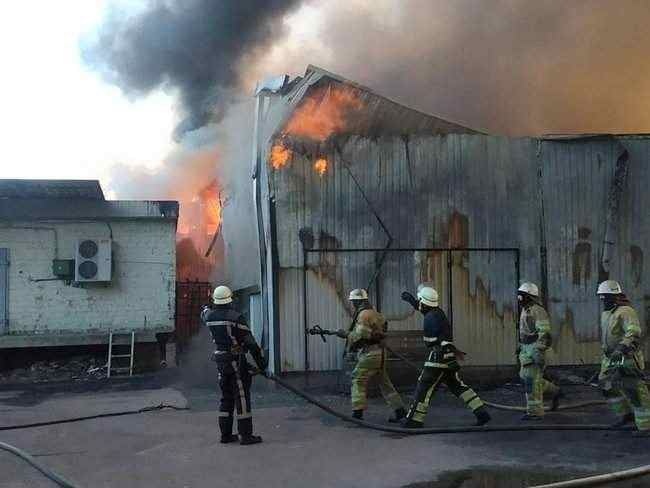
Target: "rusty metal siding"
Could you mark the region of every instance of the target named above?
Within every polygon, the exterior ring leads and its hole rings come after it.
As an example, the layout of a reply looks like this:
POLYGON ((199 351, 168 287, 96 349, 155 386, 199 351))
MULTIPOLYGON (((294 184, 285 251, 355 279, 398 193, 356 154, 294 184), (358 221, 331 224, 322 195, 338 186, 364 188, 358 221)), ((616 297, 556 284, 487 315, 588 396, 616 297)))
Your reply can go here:
MULTIPOLYGON (((522 247, 522 267, 528 279, 537 280, 538 228, 536 205, 536 181, 528 176, 536 172, 536 141, 478 136, 447 136, 384 137, 375 139, 353 136, 338 141, 338 146, 326 145, 301 153, 295 147, 293 158, 285 169, 270 172, 271 186, 278 212, 278 248, 281 289, 288 291, 278 298, 281 315, 283 369, 300 370, 304 365, 304 347, 300 342, 304 329, 304 318, 296 301, 302 286, 293 270, 302 268, 302 241, 312 248, 381 248, 388 240, 372 213, 372 208, 380 215, 394 239, 393 247, 522 247), (323 178, 312 169, 316 154, 325 156, 331 164, 323 178), (370 206, 353 182, 355 177, 369 200, 370 206)), ((455 283, 453 293, 458 315, 454 323, 458 336, 476 344, 463 344, 471 353, 476 364, 513 364, 515 272, 513 256, 493 258, 493 263, 505 258, 509 265, 503 270, 487 265, 484 258, 472 255, 454 263, 455 283), (481 340, 492 333, 495 338, 489 350, 483 350, 481 340)), ((349 289, 368 285, 380 252, 362 258, 338 254, 320 255, 317 262, 309 262, 308 285, 308 327, 316 323, 333 328, 348 326, 351 314, 345 297, 349 289)), ((390 322, 391 330, 417 330, 421 325, 421 317, 409 310, 398 296, 403 289, 414 290, 420 281, 433 281, 442 294, 443 308, 448 309, 447 254, 431 252, 389 254, 377 282, 380 292, 371 288, 370 293, 390 322)), ((340 365, 340 344, 323 347, 317 337, 308 339, 310 369, 337 369, 340 365)))
MULTIPOLYGON (((542 273, 541 248, 547 247, 548 298, 556 342, 553 364, 596 363, 599 355, 599 304, 594 292, 598 283, 608 197, 617 159, 624 146, 630 152, 629 173, 620 211, 620 219, 610 276, 621 281, 646 325, 649 318, 650 292, 644 276, 644 253, 650 245, 647 219, 650 145, 647 139, 585 139, 569 141, 544 141, 473 135, 374 137, 349 136, 320 146, 294 149, 294 156, 288 168, 269 172, 278 214, 278 255, 282 275, 293 277, 282 287, 298 296, 302 290, 297 271, 303 268, 303 242, 314 248, 382 248, 387 238, 371 211, 376 210, 394 238, 393 248, 472 247, 520 249, 519 278, 541 283, 542 273), (325 156, 330 163, 327 173, 321 177, 312 168, 316 156, 325 156), (353 175, 368 197, 369 205, 354 183, 353 175)), ((421 321, 398 297, 402 289, 412 289, 421 281, 432 281, 442 294, 442 307, 449 312, 447 292, 453 296, 454 333, 472 365, 506 365, 514 363, 516 309, 515 292, 516 271, 513 256, 505 252, 488 254, 453 252, 451 290, 449 285, 446 252, 390 252, 374 288, 369 293, 389 320, 392 331, 419 329, 421 321)), ((380 253, 367 253, 363 258, 344 255, 309 255, 308 325, 346 326, 351 315, 345 297, 350 288, 367 286, 380 253)), ((295 297, 286 297, 278 303, 283 315, 282 334, 288 345, 283 350, 297 370, 304 366, 303 316, 295 297)), ((318 338, 308 338, 311 369, 334 369, 340 366, 340 344, 322 347, 318 338)))
POLYGON ((544 199, 546 245, 548 250, 548 290, 549 312, 553 320, 556 343, 554 362, 562 364, 594 363, 599 353, 599 324, 600 305, 594 294, 599 280, 599 264, 605 227, 607 199, 613 166, 618 155, 615 141, 594 141, 587 143, 583 141, 561 142, 543 142, 539 156, 541 158, 544 199))
MULTIPOLYGON (((648 210, 650 206, 650 196, 648 190, 650 179, 650 169, 648 163, 650 156, 650 139, 629 137, 618 140, 629 153, 629 171, 624 196, 621 203, 621 219, 618 231, 618 239, 620 243, 620 250, 616 255, 618 259, 618 275, 626 292, 634 305, 646 330, 646 335, 650 330, 650 282, 645 277, 645 270, 648 264, 644 254, 650 250, 650 229, 648 217, 648 210)), ((646 340, 646 351, 650 354, 650 341, 646 340)))
POLYGON ((8 269, 9 265, 9 248, 0 248, 0 334, 5 334, 8 329, 8 279, 9 273, 8 269))

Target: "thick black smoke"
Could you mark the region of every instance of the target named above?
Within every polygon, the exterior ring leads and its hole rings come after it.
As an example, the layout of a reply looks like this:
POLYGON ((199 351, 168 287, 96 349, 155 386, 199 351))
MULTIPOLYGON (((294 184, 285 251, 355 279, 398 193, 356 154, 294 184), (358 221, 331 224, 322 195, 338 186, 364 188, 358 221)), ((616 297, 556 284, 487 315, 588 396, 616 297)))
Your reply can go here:
POLYGON ((176 130, 177 137, 221 118, 229 102, 228 91, 239 86, 239 68, 241 57, 265 48, 283 33, 281 18, 300 1, 294 0, 151 0, 145 8, 137 12, 121 9, 113 5, 99 31, 83 43, 82 54, 85 61, 100 72, 106 80, 118 86, 130 96, 141 96, 160 88, 178 89, 183 120, 176 130))
POLYGON ((299 72, 311 62, 369 87, 384 95, 428 113, 496 134, 530 135, 572 132, 647 132, 650 128, 650 110, 646 107, 650 94, 650 65, 645 61, 650 54, 650 3, 646 0, 534 0, 329 0, 318 4, 319 13, 315 39, 297 45, 280 41, 275 56, 265 56, 243 68, 251 71, 247 78, 257 79, 270 73, 299 72))

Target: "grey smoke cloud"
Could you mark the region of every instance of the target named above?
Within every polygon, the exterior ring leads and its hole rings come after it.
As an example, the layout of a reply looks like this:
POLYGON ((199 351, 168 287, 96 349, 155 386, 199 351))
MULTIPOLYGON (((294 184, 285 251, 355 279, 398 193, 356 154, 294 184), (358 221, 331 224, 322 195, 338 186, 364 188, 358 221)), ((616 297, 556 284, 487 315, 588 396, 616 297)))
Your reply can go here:
POLYGON ((239 86, 239 62, 242 56, 265 48, 283 33, 282 17, 298 4, 299 0, 150 0, 145 7, 135 11, 112 5, 105 20, 97 32, 82 42, 82 56, 86 63, 100 72, 107 81, 118 86, 129 96, 138 97, 162 88, 178 91, 182 121, 176 129, 176 139, 186 133, 222 118, 230 102, 229 91, 239 86))
POLYGON ((646 60, 650 46, 650 10, 644 0, 584 0, 576 3, 559 0, 364 0, 259 0, 253 1, 155 0, 136 13, 113 8, 97 35, 84 43, 84 59, 131 96, 139 96, 160 88, 178 90, 182 120, 177 129, 177 136, 225 117, 233 92, 251 91, 255 81, 271 74, 300 74, 308 63, 317 64, 359 82, 415 108, 494 133, 531 134, 554 132, 641 132, 650 128, 650 111, 643 108, 642 100, 650 95, 650 79, 646 60), (318 10, 319 26, 307 26, 318 34, 293 45, 286 43, 283 18, 305 5, 318 10))
POLYGON ((285 45, 280 49, 281 55, 259 57, 257 62, 246 67, 249 79, 257 79, 271 73, 299 73, 306 64, 313 63, 368 86, 380 93, 423 111, 494 133, 524 135, 556 132, 641 132, 650 130, 650 113, 644 101, 650 97, 650 65, 644 61, 650 53, 650 10, 645 0, 585 0, 568 2, 563 0, 330 0, 318 4, 322 18, 316 40, 296 46, 285 45))

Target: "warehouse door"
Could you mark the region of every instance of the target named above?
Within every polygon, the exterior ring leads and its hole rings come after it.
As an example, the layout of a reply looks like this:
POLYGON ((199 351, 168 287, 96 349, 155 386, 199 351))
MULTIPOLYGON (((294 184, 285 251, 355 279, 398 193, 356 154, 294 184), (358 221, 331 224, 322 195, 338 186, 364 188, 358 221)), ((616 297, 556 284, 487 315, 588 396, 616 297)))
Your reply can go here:
POLYGON ((9 267, 8 252, 8 248, 0 248, 0 334, 4 334, 7 333, 8 327, 8 268, 9 267))

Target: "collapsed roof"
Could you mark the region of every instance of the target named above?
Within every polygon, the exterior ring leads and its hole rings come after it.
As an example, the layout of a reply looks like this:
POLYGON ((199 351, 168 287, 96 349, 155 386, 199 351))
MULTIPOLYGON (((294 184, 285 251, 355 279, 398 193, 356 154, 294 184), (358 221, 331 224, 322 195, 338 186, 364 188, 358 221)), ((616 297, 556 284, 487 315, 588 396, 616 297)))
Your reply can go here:
POLYGON ((309 101, 314 104, 316 110, 327 104, 334 90, 341 89, 353 94, 356 103, 363 107, 360 116, 346 117, 344 130, 336 132, 354 135, 371 136, 429 134, 477 134, 481 132, 436 116, 427 114, 405 106, 376 93, 371 89, 315 66, 309 65, 304 76, 289 80, 288 76, 270 79, 258 85, 257 94, 274 94, 271 104, 263 117, 262 139, 269 140, 285 132, 288 124, 296 111, 309 101))

